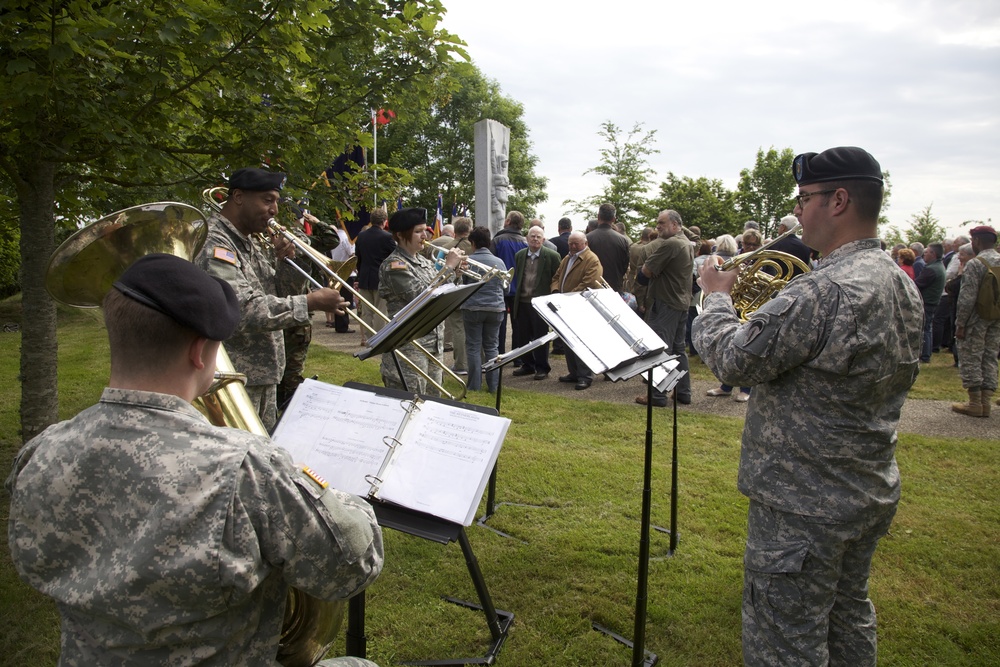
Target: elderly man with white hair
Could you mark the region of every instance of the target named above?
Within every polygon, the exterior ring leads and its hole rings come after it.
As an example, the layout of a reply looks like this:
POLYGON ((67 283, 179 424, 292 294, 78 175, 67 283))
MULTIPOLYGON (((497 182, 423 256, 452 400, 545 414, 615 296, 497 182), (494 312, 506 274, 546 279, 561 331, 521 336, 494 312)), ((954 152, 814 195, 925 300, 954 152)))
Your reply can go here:
MULTIPOLYGON (((806 266, 810 266, 810 248, 802 242, 796 234, 790 234, 790 235, 773 244, 769 249, 786 253, 796 257, 802 261, 806 266)), ((798 219, 793 215, 788 215, 782 218, 776 231, 777 235, 782 234, 789 230, 794 228, 798 223, 798 219)), ((797 275, 803 272, 796 267, 793 275, 797 275)))

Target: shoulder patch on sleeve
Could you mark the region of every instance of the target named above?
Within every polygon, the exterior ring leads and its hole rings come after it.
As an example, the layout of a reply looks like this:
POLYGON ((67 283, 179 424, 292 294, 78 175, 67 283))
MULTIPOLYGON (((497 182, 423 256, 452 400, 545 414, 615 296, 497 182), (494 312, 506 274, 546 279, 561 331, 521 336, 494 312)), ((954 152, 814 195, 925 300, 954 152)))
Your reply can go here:
POLYGON ((733 342, 739 347, 757 356, 763 357, 767 355, 783 323, 783 316, 795 302, 795 298, 789 298, 784 295, 778 295, 755 313, 748 323, 737 333, 733 342))
POLYGON ((764 330, 764 323, 760 320, 755 320, 750 323, 744 337, 744 345, 749 345, 764 330))
POLYGON ((214 250, 212 257, 219 260, 229 263, 235 266, 237 262, 235 253, 227 248, 218 245, 214 250))
POLYGON ((408 265, 405 261, 401 260, 394 260, 390 262, 389 269, 392 270, 408 270, 408 265))

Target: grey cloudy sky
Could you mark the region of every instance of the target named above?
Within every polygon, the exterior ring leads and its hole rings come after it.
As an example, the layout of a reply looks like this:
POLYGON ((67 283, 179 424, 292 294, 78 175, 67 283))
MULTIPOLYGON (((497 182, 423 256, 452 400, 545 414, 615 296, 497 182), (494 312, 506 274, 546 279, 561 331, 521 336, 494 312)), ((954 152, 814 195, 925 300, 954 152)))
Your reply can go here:
POLYGON ((868 149, 892 175, 890 221, 901 228, 928 204, 950 233, 958 231, 965 220, 1000 218, 1000 1, 940 1, 842 0, 836 3, 637 0, 499 0, 446 0, 445 28, 466 40, 471 57, 485 75, 498 81, 505 93, 523 104, 539 174, 549 178, 549 200, 538 207, 551 229, 566 209, 563 200, 584 198, 601 190, 602 177, 581 174, 597 163, 603 140, 596 133, 606 119, 627 130, 637 121, 656 131, 658 154, 651 159, 658 184, 670 170, 682 176, 716 178, 735 189, 740 169, 752 167, 758 147, 792 148, 794 152, 819 151, 835 145, 857 145, 868 149))

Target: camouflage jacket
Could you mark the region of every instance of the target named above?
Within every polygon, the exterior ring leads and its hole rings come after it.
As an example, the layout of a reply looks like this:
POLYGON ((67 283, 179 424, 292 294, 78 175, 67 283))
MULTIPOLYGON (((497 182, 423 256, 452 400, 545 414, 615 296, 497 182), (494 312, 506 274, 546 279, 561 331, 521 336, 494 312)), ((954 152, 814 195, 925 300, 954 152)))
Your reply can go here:
POLYGON ((173 395, 107 388, 100 402, 72 419, 51 427, 22 447, 6 486, 11 495, 9 541, 12 559, 23 581, 57 601, 62 620, 61 665, 274 665, 288 587, 293 586, 324 600, 344 599, 362 590, 378 576, 383 560, 381 533, 369 504, 352 495, 322 487, 294 465, 288 453, 260 435, 210 425, 192 405, 173 395))
POLYGON ((379 294, 386 302, 387 314, 391 317, 426 289, 438 273, 432 261, 421 256, 410 255, 398 245, 382 263, 379 270, 379 294))
POLYGON ((753 386, 743 433, 738 488, 748 497, 784 511, 833 520, 855 520, 876 507, 896 504, 901 486, 894 453, 901 406, 917 375, 922 336, 923 303, 913 282, 881 251, 877 238, 848 242, 825 257, 814 271, 795 277, 788 286, 744 323, 739 322, 728 293, 707 294, 703 312, 694 322, 693 340, 701 356, 721 381, 736 386, 753 386))
POLYGON ((208 238, 196 263, 209 273, 225 280, 234 288, 240 303, 242 317, 236 333, 224 343, 236 370, 247 375, 249 385, 264 385, 277 384, 281 379, 285 363, 282 329, 309 322, 306 295, 277 297, 273 255, 257 240, 246 237, 221 215, 213 214, 209 219, 208 238))
POLYGON ((983 279, 990 267, 1000 265, 1000 253, 995 249, 991 248, 980 252, 975 258, 967 261, 963 271, 961 285, 956 306, 956 326, 970 327, 982 321, 976 311, 976 307, 980 286, 983 279))

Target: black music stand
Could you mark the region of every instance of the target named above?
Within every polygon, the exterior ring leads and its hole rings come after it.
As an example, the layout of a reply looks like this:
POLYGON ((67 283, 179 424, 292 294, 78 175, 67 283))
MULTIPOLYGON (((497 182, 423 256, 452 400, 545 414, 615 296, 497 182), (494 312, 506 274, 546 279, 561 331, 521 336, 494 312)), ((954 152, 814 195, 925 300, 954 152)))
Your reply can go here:
MULTIPOLYGON (((558 334, 551 332, 520 347, 503 354, 483 364, 482 368, 485 373, 498 369, 498 383, 496 395, 496 413, 500 415, 503 381, 503 367, 509 363, 529 352, 557 338, 558 334)), ((511 535, 487 525, 486 521, 493 516, 497 505, 505 505, 535 508, 540 508, 544 506, 521 503, 506 502, 496 503, 495 499, 496 495, 497 463, 491 472, 487 488, 487 502, 484 515, 477 519, 477 524, 505 538, 516 539, 511 535)))
MULTIPOLYGON (((632 642, 595 622, 592 627, 633 649, 632 667, 655 665, 659 659, 657 655, 645 650, 651 512, 652 424, 652 389, 654 385, 661 391, 668 392, 685 373, 676 371, 675 356, 666 353, 667 346, 632 310, 622 306, 618 295, 610 290, 588 290, 581 293, 551 295, 534 299, 532 304, 543 318, 556 330, 568 348, 596 374, 604 373, 614 381, 626 380, 643 373, 647 373, 647 423, 644 444, 644 465, 634 637, 632 642), (654 369, 658 369, 658 379, 654 381, 654 369), (611 293, 613 297, 599 293, 611 293)), ((675 395, 674 404, 674 480, 672 496, 671 554, 676 544, 676 480, 677 404, 675 395)))
POLYGON ((484 282, 477 282, 460 286, 452 283, 427 289, 405 306, 373 336, 367 340, 367 346, 355 353, 356 357, 363 360, 375 355, 391 352, 401 381, 406 386, 397 352, 398 348, 427 334, 458 308, 479 289, 483 286, 484 282))
MULTIPOLYGON (((484 612, 492 643, 484 657, 422 661, 403 663, 413 665, 448 665, 493 664, 502 648, 514 619, 514 613, 496 609, 494 605, 481 570, 466 534, 464 526, 435 516, 376 499, 364 498, 374 509, 379 525, 442 544, 458 541, 479 599, 479 604, 444 595, 443 600, 471 609, 484 612)), ((349 600, 346 642, 347 655, 364 658, 367 654, 367 638, 365 634, 365 593, 363 591, 349 600)), ((396 389, 371 386, 350 381, 343 386, 408 400, 413 398, 411 393, 396 389)), ((488 407, 473 405, 436 397, 424 396, 423 400, 443 403, 493 415, 493 410, 488 407)))

